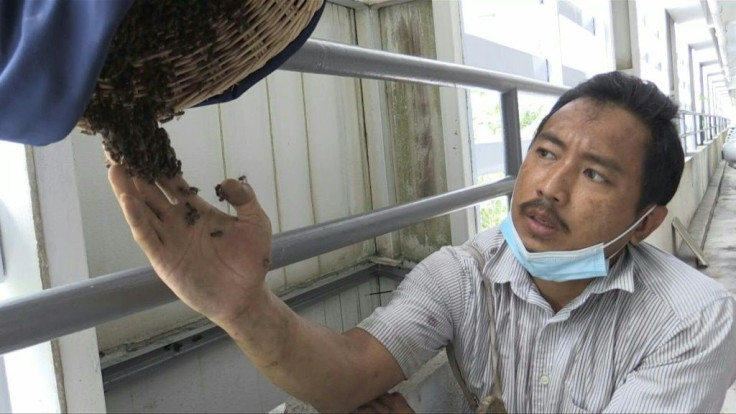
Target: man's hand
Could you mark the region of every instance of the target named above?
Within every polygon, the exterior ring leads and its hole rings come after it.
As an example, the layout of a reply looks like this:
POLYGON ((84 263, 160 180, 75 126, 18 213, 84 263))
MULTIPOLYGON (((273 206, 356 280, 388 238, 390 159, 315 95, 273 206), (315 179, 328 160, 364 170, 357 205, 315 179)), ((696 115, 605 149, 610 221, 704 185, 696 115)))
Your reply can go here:
POLYGON ((223 213, 200 198, 180 175, 168 180, 160 180, 155 184, 129 177, 122 166, 113 164, 109 169, 108 177, 135 239, 145 253, 159 277, 189 306, 219 324, 228 323, 267 296, 267 288, 264 282, 270 263, 271 241, 271 228, 269 220, 259 204, 250 185, 232 179, 224 180, 217 192, 233 206, 236 212, 235 217, 223 213), (162 189, 171 197, 176 197, 176 205, 168 200, 162 189))
POLYGON ((381 413, 415 413, 409 405, 404 397, 399 393, 387 393, 359 407, 355 412, 356 414, 381 413))
POLYGON ((136 241, 141 247, 158 275, 182 301, 223 328, 258 369, 277 385, 292 395, 324 411, 344 412, 384 392, 403 380, 403 372, 394 358, 380 342, 363 330, 356 328, 341 334, 301 318, 269 291, 265 283, 271 249, 271 226, 251 187, 236 180, 226 180, 218 187, 218 194, 236 209, 236 217, 224 214, 198 197, 181 176, 151 184, 139 179, 129 177, 122 166, 113 164, 109 170, 109 179, 136 241), (177 199, 175 203, 170 202, 165 194, 177 199))

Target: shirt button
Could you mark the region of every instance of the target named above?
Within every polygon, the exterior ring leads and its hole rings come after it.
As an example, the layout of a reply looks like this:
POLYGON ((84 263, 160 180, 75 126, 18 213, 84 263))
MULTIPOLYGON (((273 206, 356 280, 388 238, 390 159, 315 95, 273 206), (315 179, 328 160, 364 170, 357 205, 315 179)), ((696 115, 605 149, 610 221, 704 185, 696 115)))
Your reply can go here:
POLYGON ((550 378, 546 375, 544 375, 540 377, 540 384, 544 386, 547 386, 550 382, 550 378))

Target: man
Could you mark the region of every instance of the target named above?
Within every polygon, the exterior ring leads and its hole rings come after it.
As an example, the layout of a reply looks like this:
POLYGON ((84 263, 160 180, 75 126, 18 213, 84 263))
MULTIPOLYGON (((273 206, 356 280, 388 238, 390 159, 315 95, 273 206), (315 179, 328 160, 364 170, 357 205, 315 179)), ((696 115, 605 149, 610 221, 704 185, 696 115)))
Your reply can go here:
MULTIPOLYGON (((478 399, 491 393, 495 367, 490 364, 489 326, 495 326, 502 397, 509 412, 711 412, 720 410, 727 389, 736 376, 736 341, 733 298, 725 289, 668 254, 641 242, 666 218, 667 205, 677 188, 685 161, 672 120, 678 108, 653 85, 616 72, 597 76, 564 94, 540 125, 517 179, 509 217, 500 228, 483 232, 468 243, 478 249, 484 268, 463 248, 447 247, 425 259, 404 280, 389 303, 353 329, 341 335, 298 317, 265 286, 264 279, 269 263, 271 228, 250 187, 230 179, 223 183, 224 196, 237 212, 237 222, 193 195, 187 200, 202 212, 203 219, 189 227, 184 220, 185 204, 171 205, 156 186, 127 177, 120 165, 110 168, 110 180, 133 233, 160 277, 183 301, 225 329, 255 365, 278 386, 324 411, 347 411, 371 401, 413 373, 444 346, 452 343, 463 380, 478 399), (491 302, 495 321, 490 320, 486 303, 491 302), (209 237, 218 230, 222 237, 209 237)), ((366 407, 377 411, 408 407, 397 396, 385 396, 366 407)), ((173 191, 186 183, 179 177, 159 184, 173 191)))

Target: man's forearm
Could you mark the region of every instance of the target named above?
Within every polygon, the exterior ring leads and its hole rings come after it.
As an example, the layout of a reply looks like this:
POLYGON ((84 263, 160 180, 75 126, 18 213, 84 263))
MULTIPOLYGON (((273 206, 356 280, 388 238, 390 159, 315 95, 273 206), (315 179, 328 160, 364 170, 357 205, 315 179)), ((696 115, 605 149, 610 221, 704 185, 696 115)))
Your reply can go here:
POLYGON ((259 370, 278 386, 291 395, 311 404, 322 411, 346 411, 375 398, 403 379, 403 374, 388 352, 368 334, 358 329, 340 334, 300 317, 268 290, 264 288, 264 293, 257 298, 246 311, 231 321, 218 322, 228 333, 259 370))

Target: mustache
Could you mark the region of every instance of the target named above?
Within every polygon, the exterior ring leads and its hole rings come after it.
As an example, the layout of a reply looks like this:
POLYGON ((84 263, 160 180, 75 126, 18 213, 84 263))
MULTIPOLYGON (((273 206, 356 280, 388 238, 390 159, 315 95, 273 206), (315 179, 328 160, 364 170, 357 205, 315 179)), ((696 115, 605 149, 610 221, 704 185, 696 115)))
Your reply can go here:
POLYGON ((538 198, 522 203, 519 207, 521 212, 526 215, 533 215, 534 212, 540 212, 544 214, 546 219, 549 223, 547 223, 560 229, 566 233, 570 233, 570 230, 567 224, 559 216, 550 200, 546 198, 538 198))

